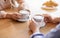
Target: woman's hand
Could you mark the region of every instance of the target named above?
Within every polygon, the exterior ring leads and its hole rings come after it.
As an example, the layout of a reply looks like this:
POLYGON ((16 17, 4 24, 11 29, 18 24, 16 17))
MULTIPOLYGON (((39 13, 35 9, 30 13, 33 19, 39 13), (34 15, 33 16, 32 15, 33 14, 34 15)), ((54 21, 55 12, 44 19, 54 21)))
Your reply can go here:
POLYGON ((15 13, 11 15, 11 19, 16 20, 17 20, 23 17, 22 15, 18 13, 15 13))
POLYGON ((23 17, 21 14, 17 13, 6 13, 8 14, 3 13, 1 14, 0 15, 1 20, 2 18, 9 19, 17 20, 23 17))

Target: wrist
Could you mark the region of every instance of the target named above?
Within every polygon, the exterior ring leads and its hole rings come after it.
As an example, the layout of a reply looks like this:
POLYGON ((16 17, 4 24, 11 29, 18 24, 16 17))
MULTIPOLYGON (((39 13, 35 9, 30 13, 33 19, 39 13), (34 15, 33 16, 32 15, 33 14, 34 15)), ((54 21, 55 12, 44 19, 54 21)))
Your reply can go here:
POLYGON ((10 19, 12 15, 13 14, 6 14, 6 18, 10 19))
POLYGON ((40 32, 39 28, 37 28, 33 30, 33 33, 40 32))
POLYGON ((6 18, 6 14, 1 14, 0 17, 1 19, 6 18))
POLYGON ((60 22, 60 18, 55 18, 51 21, 54 23, 59 23, 60 22))

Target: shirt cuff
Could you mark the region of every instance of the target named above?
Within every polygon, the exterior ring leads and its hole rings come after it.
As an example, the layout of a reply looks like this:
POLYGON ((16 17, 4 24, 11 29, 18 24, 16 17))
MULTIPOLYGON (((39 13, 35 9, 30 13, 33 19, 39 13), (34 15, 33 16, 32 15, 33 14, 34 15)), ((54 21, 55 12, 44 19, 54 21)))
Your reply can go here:
POLYGON ((44 36, 45 35, 39 32, 37 32, 33 33, 30 37, 31 38, 37 38, 40 37, 38 38, 43 38, 44 36))

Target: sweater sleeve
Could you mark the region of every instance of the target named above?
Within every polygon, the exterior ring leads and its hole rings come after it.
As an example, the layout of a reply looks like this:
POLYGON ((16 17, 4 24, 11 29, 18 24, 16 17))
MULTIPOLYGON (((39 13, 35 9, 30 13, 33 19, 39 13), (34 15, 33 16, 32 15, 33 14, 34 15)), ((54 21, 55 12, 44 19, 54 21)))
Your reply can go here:
POLYGON ((44 38, 44 35, 42 33, 37 32, 33 33, 30 37, 31 38, 44 38))

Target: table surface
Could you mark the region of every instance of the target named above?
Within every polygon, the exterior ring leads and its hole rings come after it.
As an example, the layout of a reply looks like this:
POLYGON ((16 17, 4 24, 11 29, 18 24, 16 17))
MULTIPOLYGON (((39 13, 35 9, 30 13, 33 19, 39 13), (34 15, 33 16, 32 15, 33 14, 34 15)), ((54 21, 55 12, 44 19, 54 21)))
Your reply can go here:
MULTIPOLYGON (((0 38, 29 38, 31 34, 31 32, 29 30, 29 21, 24 23, 17 22, 10 19, 0 19, 0 38)), ((43 32, 45 34, 51 29, 55 27, 57 25, 52 23, 47 23, 47 25, 45 27, 41 28, 41 32, 43 32)), ((15 12, 16 11, 9 10, 6 12, 11 13, 15 12)))

